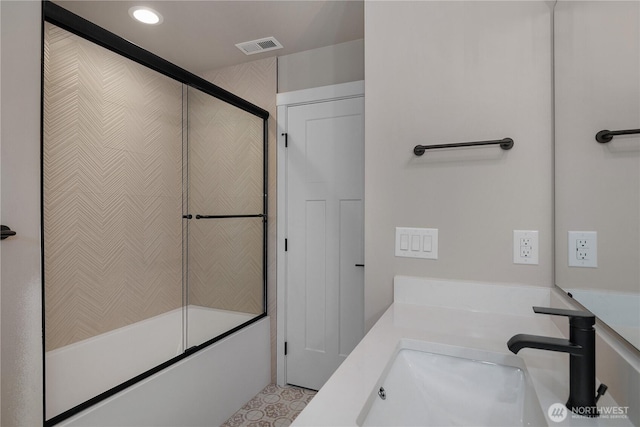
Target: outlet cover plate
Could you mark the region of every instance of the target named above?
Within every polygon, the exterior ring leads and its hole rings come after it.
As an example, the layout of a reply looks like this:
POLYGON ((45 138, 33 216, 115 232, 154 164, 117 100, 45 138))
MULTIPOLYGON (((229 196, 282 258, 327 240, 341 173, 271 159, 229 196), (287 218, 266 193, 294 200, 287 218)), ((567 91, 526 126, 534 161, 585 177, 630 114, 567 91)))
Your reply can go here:
POLYGON ((539 245, 538 230, 513 230, 513 263, 519 264, 539 265, 539 245))
POLYGON ((597 268, 597 232, 593 231, 568 231, 568 266, 573 267, 584 267, 597 268))

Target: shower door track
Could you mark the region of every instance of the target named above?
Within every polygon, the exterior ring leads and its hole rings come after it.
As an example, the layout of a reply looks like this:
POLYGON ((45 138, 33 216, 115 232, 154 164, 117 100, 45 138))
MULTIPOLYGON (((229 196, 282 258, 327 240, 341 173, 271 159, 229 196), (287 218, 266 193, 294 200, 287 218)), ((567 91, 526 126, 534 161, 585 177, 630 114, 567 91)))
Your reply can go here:
POLYGON ((44 20, 131 60, 189 86, 195 88, 263 119, 268 119, 269 112, 218 86, 132 43, 79 16, 74 14, 59 6, 46 0, 43 3, 43 12, 44 20))

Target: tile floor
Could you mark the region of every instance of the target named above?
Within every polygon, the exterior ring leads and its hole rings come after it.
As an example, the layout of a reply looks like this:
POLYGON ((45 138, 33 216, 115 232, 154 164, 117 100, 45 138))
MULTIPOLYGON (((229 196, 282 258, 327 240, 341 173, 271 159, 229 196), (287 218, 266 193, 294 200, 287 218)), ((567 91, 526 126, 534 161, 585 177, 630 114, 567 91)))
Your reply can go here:
POLYGON ((224 423, 220 427, 288 427, 315 395, 316 391, 290 386, 281 387, 275 384, 271 384, 266 387, 224 423))

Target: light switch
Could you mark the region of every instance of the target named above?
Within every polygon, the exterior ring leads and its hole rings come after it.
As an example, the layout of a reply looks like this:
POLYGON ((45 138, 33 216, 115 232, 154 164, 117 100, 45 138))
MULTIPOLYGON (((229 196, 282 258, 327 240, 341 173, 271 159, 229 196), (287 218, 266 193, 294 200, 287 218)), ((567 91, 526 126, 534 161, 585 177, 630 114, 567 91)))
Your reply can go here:
POLYGON ((430 235, 425 235, 423 239, 423 251, 426 252, 431 252, 432 250, 432 236, 430 235))
POLYGON ((411 250, 414 251, 419 251, 420 249, 420 236, 416 234, 412 234, 411 237, 411 250))
POLYGON ((395 255, 399 257, 421 258, 432 259, 438 259, 438 229, 418 228, 396 227, 396 234, 395 255))
POLYGON ((409 248, 409 235, 407 234, 401 234, 400 239, 400 250, 405 251, 407 251, 409 248))

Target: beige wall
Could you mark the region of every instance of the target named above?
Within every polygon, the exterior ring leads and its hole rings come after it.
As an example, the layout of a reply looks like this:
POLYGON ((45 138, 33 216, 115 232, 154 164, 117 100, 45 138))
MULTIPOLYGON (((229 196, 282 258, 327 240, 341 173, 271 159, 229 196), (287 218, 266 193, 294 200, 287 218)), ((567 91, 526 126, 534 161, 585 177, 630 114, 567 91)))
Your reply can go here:
POLYGON ((546 2, 373 2, 365 3, 365 66, 366 70, 365 167, 365 322, 370 328, 392 301, 392 279, 395 274, 550 286, 553 282, 552 200, 553 188, 552 110, 551 9, 546 2), (393 255, 396 226, 438 228, 439 232, 439 260, 398 259, 393 255), (540 239, 539 265, 515 265, 512 256, 513 229, 538 230, 540 239), (429 152, 420 158, 413 155, 414 145, 496 139, 509 136, 515 140, 515 146, 510 152, 490 147, 429 152))
POLYGON ((271 321, 271 370, 272 382, 275 382, 276 374, 276 269, 276 143, 276 103, 277 81, 277 63, 276 58, 267 58, 239 65, 211 71, 203 73, 202 77, 227 90, 268 111, 270 115, 268 122, 269 135, 268 162, 268 209, 269 213, 268 220, 267 301, 268 311, 271 321))
POLYGON ((640 292, 640 136, 615 137, 610 143, 600 144, 594 138, 597 132, 604 129, 613 130, 640 128, 640 2, 591 2, 559 1, 555 8, 556 128, 556 244, 557 251, 556 283, 563 288, 576 288, 631 292, 640 292), (598 239, 598 268, 568 267, 568 231, 596 231, 598 239))
POLYGON ((347 42, 278 57, 278 92, 280 93, 354 81, 364 80, 364 39, 347 42))
POLYGON ((29 427, 43 424, 42 322, 40 238, 40 179, 41 31, 41 3, 33 1, 0 1, 1 48, 1 124, 2 222, 17 232, 15 237, 2 241, 1 318, 1 411, 0 425, 29 427))
POLYGON ((43 166, 44 182, 45 302, 46 352, 178 308, 182 305, 182 84, 48 23, 45 27, 44 130, 43 166))

